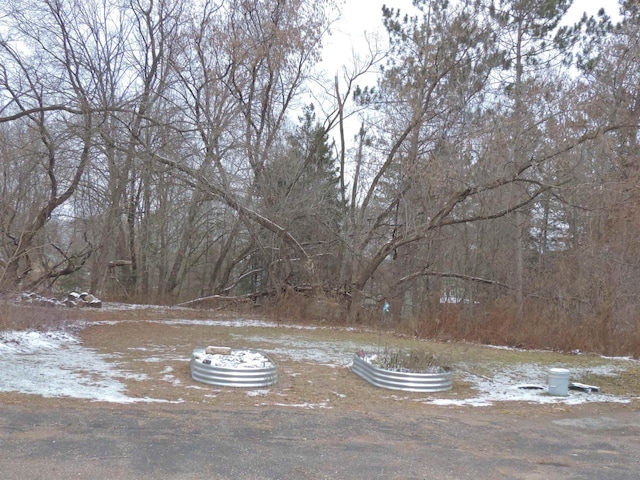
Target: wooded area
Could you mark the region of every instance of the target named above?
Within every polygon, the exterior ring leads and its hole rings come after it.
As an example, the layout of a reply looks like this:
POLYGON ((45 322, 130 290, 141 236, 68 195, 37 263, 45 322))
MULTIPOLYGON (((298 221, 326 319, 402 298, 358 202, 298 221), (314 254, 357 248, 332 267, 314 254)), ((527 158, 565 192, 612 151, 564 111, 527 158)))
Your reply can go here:
POLYGON ((529 0, 419 1, 411 13, 384 8, 380 16, 389 38, 389 49, 374 47, 328 76, 317 68, 338 8, 331 0, 9 0, 0 5, 0 285, 3 291, 85 289, 104 298, 172 304, 215 295, 299 306, 301 314, 354 321, 382 320, 409 328, 416 335, 447 336, 493 342, 640 354, 640 210, 638 129, 640 125, 640 11, 636 1, 620 2, 620 20, 613 21, 603 12, 572 27, 561 23, 572 0, 529 0), (363 83, 366 72, 379 72, 376 84, 363 83))

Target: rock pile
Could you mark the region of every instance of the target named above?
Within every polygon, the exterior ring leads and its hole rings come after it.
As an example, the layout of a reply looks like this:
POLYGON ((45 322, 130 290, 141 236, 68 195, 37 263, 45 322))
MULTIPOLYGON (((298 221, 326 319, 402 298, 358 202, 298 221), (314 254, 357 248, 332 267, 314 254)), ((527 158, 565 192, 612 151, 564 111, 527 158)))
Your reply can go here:
POLYGON ((96 297, 88 292, 84 292, 80 293, 73 291, 68 294, 66 299, 64 302, 66 306, 71 307, 84 307, 101 308, 102 304, 101 300, 96 297))
POLYGON ((35 305, 40 306, 52 307, 64 305, 61 302, 55 299, 46 297, 32 292, 24 292, 21 297, 22 303, 35 305))
POLYGON ((61 301, 54 298, 45 297, 41 295, 31 292, 22 294, 22 303, 24 303, 41 306, 52 307, 60 306, 74 308, 80 307, 101 308, 102 306, 102 300, 87 292, 77 293, 79 292, 71 291, 64 300, 61 301))

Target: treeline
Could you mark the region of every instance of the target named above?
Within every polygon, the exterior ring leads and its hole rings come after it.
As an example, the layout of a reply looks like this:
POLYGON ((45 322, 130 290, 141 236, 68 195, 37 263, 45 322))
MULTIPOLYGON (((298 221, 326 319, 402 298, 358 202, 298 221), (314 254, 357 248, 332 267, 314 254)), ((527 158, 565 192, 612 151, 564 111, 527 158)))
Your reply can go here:
POLYGON ((407 325, 415 334, 451 336, 501 342, 557 346, 632 353, 640 351, 640 209, 638 128, 640 124, 640 15, 636 1, 620 2, 620 19, 613 22, 604 12, 573 25, 563 22, 571 0, 422 1, 409 13, 384 7, 380 19, 388 35, 388 49, 372 47, 328 77, 317 69, 337 9, 329 0, 29 0, 0 5, 0 284, 4 291, 83 288, 107 298, 174 303, 214 295, 278 301, 294 296, 298 305, 328 303, 345 319, 374 318, 407 325), (367 72, 378 72, 376 84, 363 84, 367 72))

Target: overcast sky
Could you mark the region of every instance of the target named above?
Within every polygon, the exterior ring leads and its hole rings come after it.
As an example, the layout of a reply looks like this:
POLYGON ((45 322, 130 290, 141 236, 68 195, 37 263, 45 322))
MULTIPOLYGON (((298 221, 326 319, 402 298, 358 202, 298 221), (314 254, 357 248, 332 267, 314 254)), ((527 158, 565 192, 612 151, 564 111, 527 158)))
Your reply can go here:
MULTIPOLYGON (((378 33, 384 42, 385 36, 382 30, 382 6, 386 5, 406 11, 411 9, 412 0, 345 0, 342 8, 343 16, 332 28, 332 34, 324 49, 323 62, 327 70, 333 70, 338 68, 342 65, 349 64, 352 57, 351 51, 360 52, 366 51, 367 45, 365 38, 378 33)), ((572 23, 580 19, 584 11, 589 15, 595 15, 600 8, 605 8, 609 15, 616 16, 618 9, 618 3, 611 0, 574 0, 566 20, 567 23, 572 23)))

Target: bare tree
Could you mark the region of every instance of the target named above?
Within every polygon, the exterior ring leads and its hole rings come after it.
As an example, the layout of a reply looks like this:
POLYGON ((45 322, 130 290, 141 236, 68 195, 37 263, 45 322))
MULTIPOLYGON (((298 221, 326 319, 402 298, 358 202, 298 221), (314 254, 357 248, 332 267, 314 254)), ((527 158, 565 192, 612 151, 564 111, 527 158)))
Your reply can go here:
MULTIPOLYGON (((184 106, 188 113, 183 128, 196 134, 186 136, 193 155, 177 162, 158 154, 157 160, 179 171, 185 182, 238 213, 243 228, 249 230, 249 243, 260 237, 259 231, 265 229, 273 235, 270 241, 276 244, 261 249, 241 248, 245 253, 265 252, 264 265, 271 263, 271 252, 278 250, 278 258, 286 267, 269 280, 278 290, 291 274, 294 262, 307 275, 313 271, 313 261, 299 241, 263 207, 267 204, 262 186, 266 168, 278 158, 289 112, 294 108, 308 71, 317 57, 321 38, 326 31, 325 2, 233 2, 218 5, 207 2, 201 16, 192 23, 195 42, 184 47, 184 54, 177 63, 181 77, 184 106)), ((235 244, 227 240, 219 245, 228 247, 216 252, 232 264, 239 264, 228 248, 235 244)), ((229 271, 215 267, 218 272, 229 271)), ((237 232, 238 224, 231 231, 237 232)))
POLYGON ((52 217, 74 194, 90 161, 95 114, 92 110, 90 81, 82 61, 82 42, 75 34, 66 5, 53 1, 44 1, 40 10, 28 3, 13 9, 7 32, 0 40, 0 53, 3 67, 0 79, 2 90, 1 122, 23 122, 34 142, 29 168, 42 172, 47 184, 45 196, 34 207, 20 225, 13 223, 3 234, 12 241, 2 262, 2 283, 12 286, 27 283, 37 284, 44 278, 56 278, 62 269, 72 271, 76 265, 81 266, 86 257, 78 262, 72 261, 72 255, 65 253, 65 246, 54 249, 64 253, 68 261, 48 265, 33 278, 27 278, 33 267, 33 254, 37 252, 43 256, 45 246, 37 240, 52 217), (45 14, 47 21, 42 29, 31 20, 45 14))

